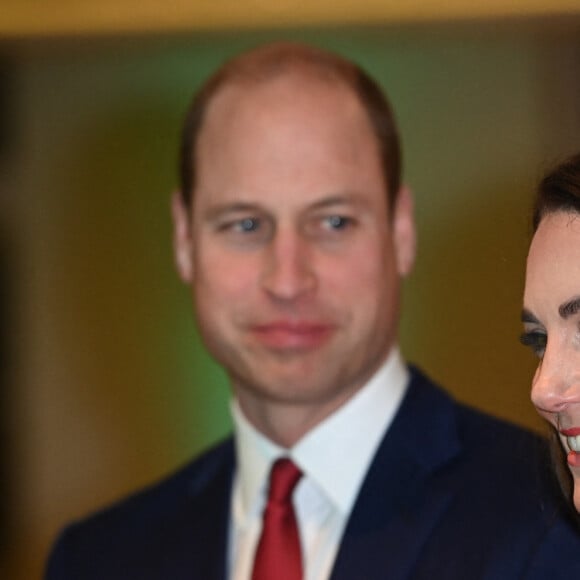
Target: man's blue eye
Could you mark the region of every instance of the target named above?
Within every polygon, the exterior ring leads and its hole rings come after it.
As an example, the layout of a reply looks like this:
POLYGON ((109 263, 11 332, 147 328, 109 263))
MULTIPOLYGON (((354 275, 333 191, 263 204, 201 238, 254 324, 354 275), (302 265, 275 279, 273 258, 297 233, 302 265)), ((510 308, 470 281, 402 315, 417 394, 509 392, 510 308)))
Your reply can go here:
POLYGON ((327 217, 327 221, 328 225, 333 229, 342 229, 350 224, 351 220, 342 216, 336 215, 327 217))
POLYGON ((259 220, 252 218, 244 218, 238 222, 238 227, 241 231, 246 232, 252 232, 257 230, 259 226, 259 220))

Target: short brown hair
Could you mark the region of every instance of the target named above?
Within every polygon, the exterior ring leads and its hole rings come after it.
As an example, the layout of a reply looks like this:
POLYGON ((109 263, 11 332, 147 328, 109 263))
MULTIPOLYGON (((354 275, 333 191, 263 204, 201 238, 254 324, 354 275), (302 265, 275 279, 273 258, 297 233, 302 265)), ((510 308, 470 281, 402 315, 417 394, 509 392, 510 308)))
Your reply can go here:
POLYGON ((314 77, 340 83, 354 92, 367 114, 378 143, 389 203, 391 207, 400 188, 401 172, 401 155, 399 135, 391 106, 380 87, 361 67, 342 57, 322 49, 296 43, 275 43, 266 45, 242 54, 228 61, 209 78, 195 95, 186 115, 182 131, 180 157, 180 187, 184 202, 189 205, 196 185, 196 147, 207 109, 211 101, 224 86, 235 83, 244 84, 253 84, 265 81, 289 72, 301 71, 314 77))

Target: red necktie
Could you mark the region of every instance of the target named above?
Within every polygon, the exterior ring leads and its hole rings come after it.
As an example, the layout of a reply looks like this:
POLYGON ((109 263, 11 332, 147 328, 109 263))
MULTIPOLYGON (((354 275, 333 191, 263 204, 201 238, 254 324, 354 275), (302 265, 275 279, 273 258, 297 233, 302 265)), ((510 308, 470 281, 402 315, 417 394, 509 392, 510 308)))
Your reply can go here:
POLYGON ((275 461, 271 471, 268 498, 263 517, 263 526, 262 533, 255 556, 252 580, 302 580, 302 568, 300 542, 297 524, 292 502, 292 493, 303 473, 286 457, 275 461))

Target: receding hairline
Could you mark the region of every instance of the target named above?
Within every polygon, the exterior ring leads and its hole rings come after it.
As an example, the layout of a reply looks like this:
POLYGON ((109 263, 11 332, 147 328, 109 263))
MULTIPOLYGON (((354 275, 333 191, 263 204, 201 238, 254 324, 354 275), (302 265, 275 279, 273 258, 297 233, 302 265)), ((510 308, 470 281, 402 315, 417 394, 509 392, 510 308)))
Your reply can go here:
POLYGON ((248 106, 253 112, 259 112, 264 105, 259 103, 262 95, 275 95, 270 102, 273 108, 288 106, 292 109, 298 102, 309 102, 314 109, 321 107, 321 103, 327 104, 339 100, 343 106, 341 111, 347 115, 353 112, 359 121, 365 125, 378 155, 380 156, 380 146, 367 112, 355 90, 337 75, 319 75, 307 68, 290 68, 286 71, 279 71, 272 75, 260 75, 259 79, 245 76, 230 79, 218 88, 206 105, 203 120, 198 135, 198 145, 211 124, 221 120, 225 114, 229 122, 248 106))
POLYGON ((340 88, 351 94, 361 106, 371 124, 371 128, 379 146, 379 153, 385 179, 386 192, 391 207, 400 187, 401 171, 401 148, 397 125, 389 99, 375 80, 357 64, 338 54, 311 45, 289 42, 279 42, 261 46, 240 54, 225 62, 206 82, 194 98, 183 126, 180 158, 181 192, 185 202, 189 203, 195 185, 197 140, 207 119, 208 110, 219 96, 230 88, 249 89, 281 79, 294 77, 309 83, 340 88))
POLYGON ((210 81, 214 88, 213 96, 229 85, 234 84, 250 85, 270 81, 278 77, 289 75, 295 75, 314 80, 325 80, 349 87, 348 81, 355 81, 357 74, 357 67, 346 59, 338 55, 313 46, 296 43, 280 42, 259 47, 239 55, 226 62, 210 81))
POLYGON ((353 97, 368 118, 366 111, 355 88, 358 72, 356 66, 339 56, 311 46, 291 43, 277 43, 264 46, 240 55, 225 63, 210 80, 207 86, 207 94, 200 129, 201 134, 204 125, 209 119, 213 105, 229 93, 236 93, 240 96, 278 82, 285 83, 303 83, 305 91, 318 86, 341 90, 353 97))

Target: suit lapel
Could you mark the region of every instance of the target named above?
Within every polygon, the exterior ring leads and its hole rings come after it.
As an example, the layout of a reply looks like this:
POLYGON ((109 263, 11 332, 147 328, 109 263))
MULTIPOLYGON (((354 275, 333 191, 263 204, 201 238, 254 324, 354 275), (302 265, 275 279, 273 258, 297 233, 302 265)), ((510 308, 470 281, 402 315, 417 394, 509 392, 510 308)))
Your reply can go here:
POLYGON ((195 475, 187 484, 185 502, 176 507, 176 513, 172 523, 172 529, 165 534, 163 529, 159 530, 159 542, 165 545, 158 552, 164 554, 164 561, 161 565, 164 575, 150 577, 162 577, 174 580, 225 580, 228 543, 230 500, 234 466, 233 446, 230 441, 217 458, 213 457, 209 465, 197 470, 195 475))
POLYGON ((379 448, 362 487, 345 530, 331 579, 336 580, 372 580, 379 579, 400 580, 408 578, 423 546, 452 499, 454 493, 446 486, 428 485, 428 479, 432 473, 450 461, 459 453, 460 447, 456 431, 453 402, 417 372, 413 370, 413 378, 403 403, 379 448))

